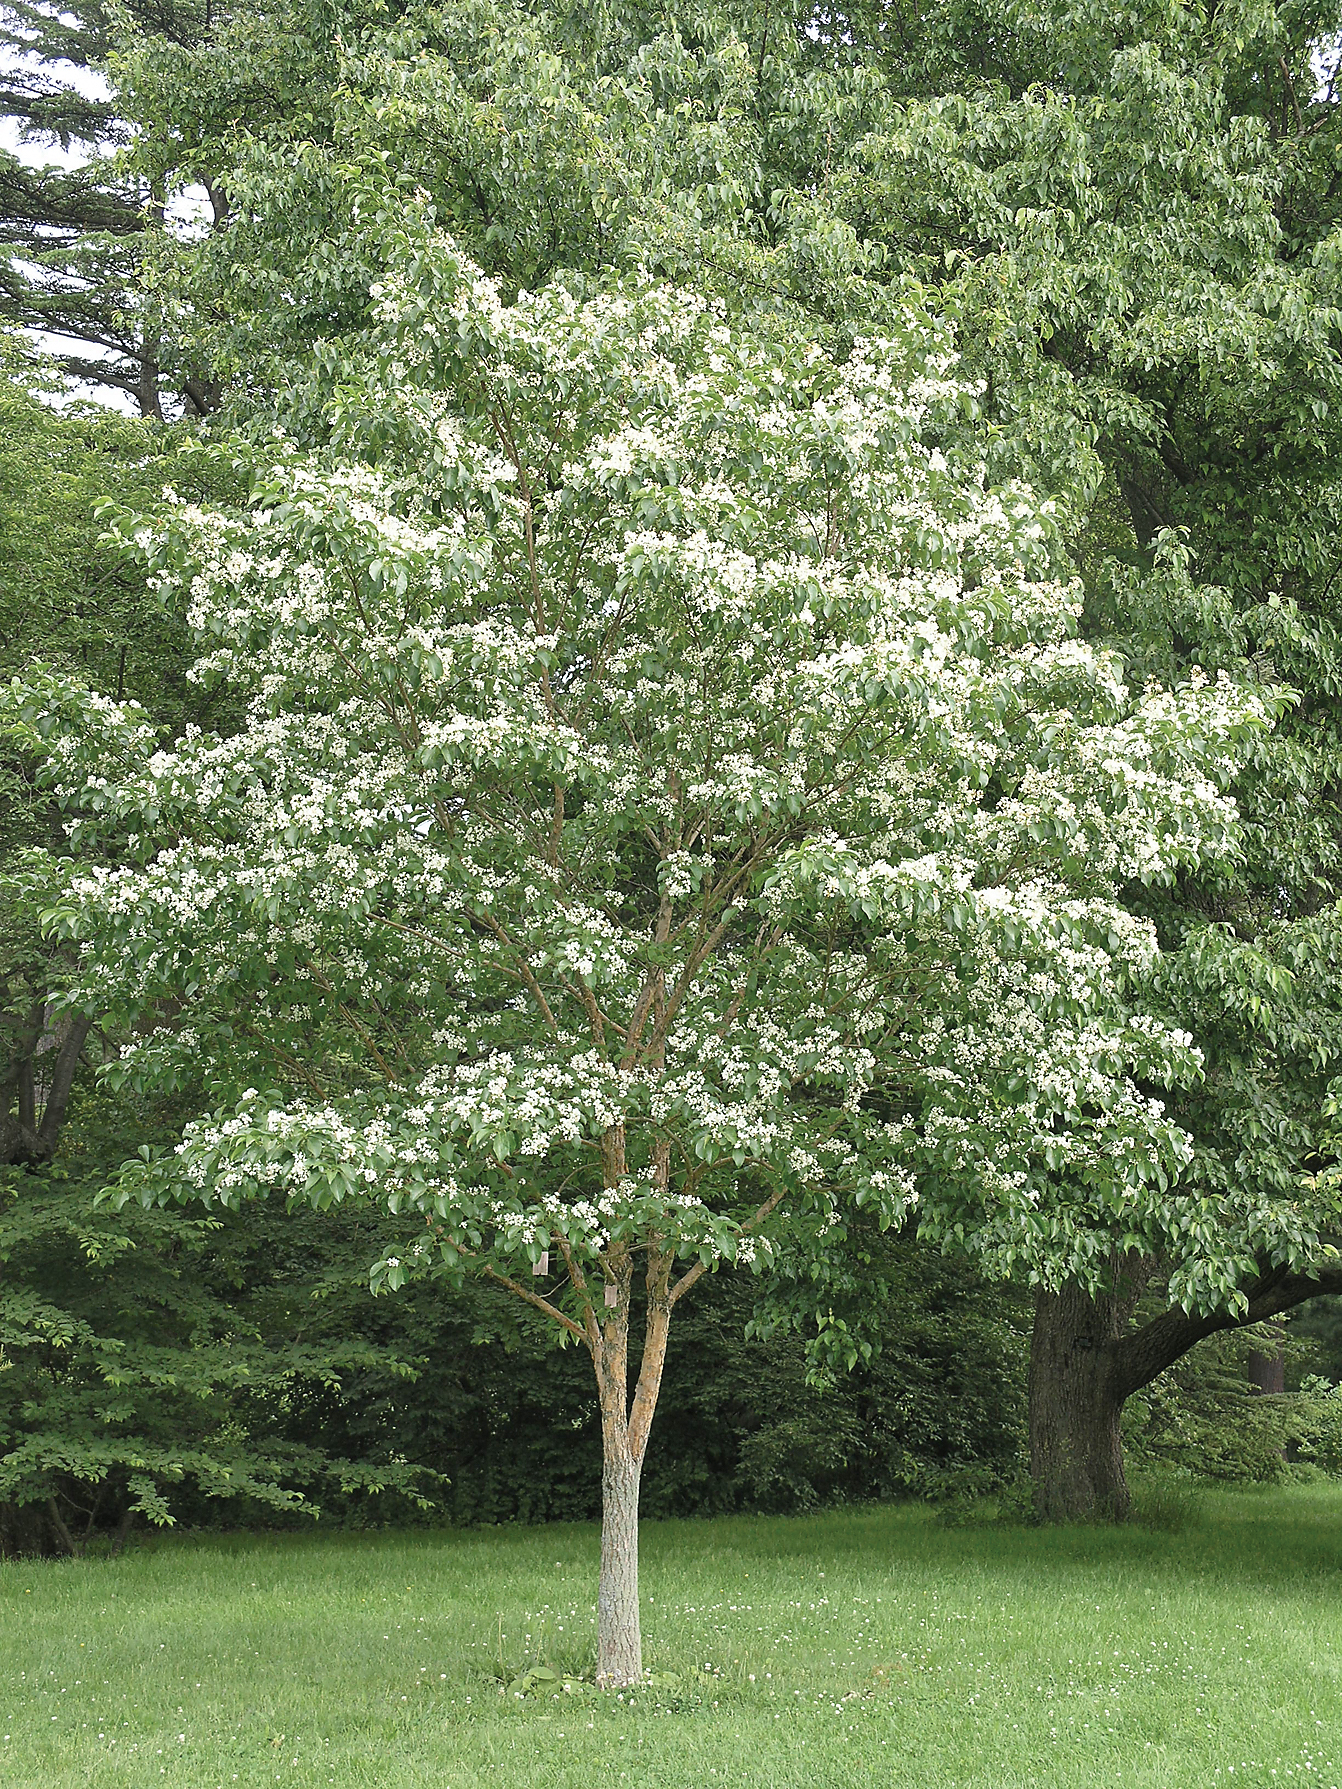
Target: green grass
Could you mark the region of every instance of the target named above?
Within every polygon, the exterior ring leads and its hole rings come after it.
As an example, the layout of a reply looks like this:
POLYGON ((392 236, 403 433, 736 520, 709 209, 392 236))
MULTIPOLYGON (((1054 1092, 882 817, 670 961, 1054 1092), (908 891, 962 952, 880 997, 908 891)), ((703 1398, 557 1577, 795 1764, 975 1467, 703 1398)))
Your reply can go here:
POLYGON ((380 1789, 591 1789, 595 1786, 833 1785, 1010 1786, 1342 1786, 1342 1488, 1317 1486, 1211 1496, 1187 1532, 939 1528, 925 1510, 902 1507, 813 1517, 646 1524, 643 1543, 646 1664, 655 1672, 702 1673, 677 1693, 508 1699, 492 1675, 499 1652, 510 1671, 543 1657, 559 1670, 591 1669, 596 1532, 577 1526, 425 1534, 153 1539, 116 1562, 0 1565, 0 1785, 68 1788, 378 1785, 380 1789))

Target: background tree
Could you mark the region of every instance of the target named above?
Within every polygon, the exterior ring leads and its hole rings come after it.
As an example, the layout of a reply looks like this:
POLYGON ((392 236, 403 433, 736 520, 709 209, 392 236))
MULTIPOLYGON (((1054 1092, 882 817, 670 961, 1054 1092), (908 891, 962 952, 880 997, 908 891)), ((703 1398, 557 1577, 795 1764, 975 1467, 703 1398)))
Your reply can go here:
MULTIPOLYGON (((1236 789, 1247 823, 1244 860, 1183 877, 1171 893, 1128 895, 1184 960, 1169 1000, 1208 1051, 1209 1076, 1175 1106, 1198 1146, 1187 1180, 1208 1213, 1248 1196, 1286 1212, 1311 1199, 1325 1239, 1332 1223, 1317 1175, 1334 1157, 1324 1112, 1337 1057, 1336 947, 1338 734, 1337 503, 1339 358, 1336 11, 1255 7, 1191 19, 1154 6, 1113 35, 1094 14, 1044 10, 982 34, 992 79, 973 88, 953 79, 942 29, 963 16, 952 8, 916 28, 933 85, 907 82, 909 43, 887 40, 882 63, 905 97, 848 163, 844 205, 859 235, 875 234, 898 267, 940 278, 964 321, 967 354, 986 373, 989 452, 1073 495, 1072 514, 1099 499, 1075 546, 1088 577, 1087 632, 1116 646, 1136 677, 1258 664, 1302 693, 1236 789), (1187 576, 1133 582, 1128 565, 1148 566, 1162 530, 1185 530, 1187 576)), ((1117 1421, 1123 1398, 1176 1358, 1205 1321, 1173 1309, 1151 1329, 1132 1318, 1142 1291, 1168 1269, 1163 1256, 1135 1257, 1118 1224, 1107 1235, 1113 1263, 1107 1296, 1041 1295, 1034 1366, 1034 1453, 1041 1508, 1059 1516, 1126 1506, 1117 1421)), ((1229 1293, 1221 1321, 1250 1322, 1337 1283, 1324 1253, 1316 1275, 1283 1275, 1267 1249, 1229 1293)))
POLYGON ((321 1235, 316 1252, 271 1238, 263 1220, 169 1211, 97 1212, 94 1198, 131 1149, 173 1134, 171 1108, 79 1087, 53 1164, 0 1169, 0 1556, 16 1550, 78 1555, 110 1539, 118 1550, 137 1516, 159 1526, 184 1519, 217 1520, 221 1503, 245 1518, 313 1518, 323 1506, 347 1507, 389 1497, 399 1509, 423 1507, 437 1486, 432 1473, 406 1461, 393 1438, 365 1429, 345 1455, 324 1435, 299 1436, 291 1412, 318 1400, 342 1412, 348 1380, 383 1386, 413 1374, 414 1366, 396 1346, 364 1335, 369 1239, 321 1235))
MULTIPOLYGON (((42 400, 41 385, 14 338, 5 338, 0 406, 0 678, 7 680, 46 660, 107 690, 117 700, 136 697, 177 728, 188 713, 183 631, 149 597, 143 570, 125 548, 101 541, 93 507, 103 497, 141 502, 154 488, 151 467, 163 449, 142 426, 102 410, 58 415, 42 400)), ((58 839, 61 827, 50 797, 35 784, 36 758, 19 738, 5 733, 0 744, 0 1163, 50 1161, 90 1027, 88 1017, 53 1025, 50 1005, 56 952, 42 939, 39 922, 43 888, 21 869, 23 850, 58 839)))
MULTIPOLYGON (((359 341, 376 272, 378 224, 354 219, 344 169, 391 157, 408 196, 418 187, 504 282, 530 286, 562 267, 640 264, 713 285, 748 307, 798 299, 822 327, 859 329, 893 284, 915 278, 958 315, 968 364, 985 379, 980 411, 965 421, 998 476, 1023 474, 1053 493, 1088 592, 1084 631, 1122 653, 1134 678, 1177 682, 1192 669, 1287 680, 1303 697, 1238 787, 1249 823, 1243 860, 1182 877, 1171 899, 1130 885, 1123 898, 1187 956, 1181 1000, 1216 1071, 1178 1110, 1198 1145, 1189 1194, 1225 1204, 1225 1223, 1194 1226, 1209 1263, 1240 1263, 1218 1292, 1226 1319, 1249 1321, 1248 1299, 1279 1283, 1270 1236, 1292 1227, 1302 1187, 1328 1159, 1318 1115, 1337 1036, 1326 906, 1335 878, 1337 628, 1327 600, 1335 560, 1338 348, 1333 165, 1337 107, 1309 70, 1338 23, 1328 10, 1237 9, 1191 24, 1179 8, 1149 7, 1115 38, 1107 15, 1051 9, 1025 16, 948 5, 908 22, 857 8, 814 19, 746 5, 675 19, 617 7, 585 25, 563 13, 418 12, 387 33, 355 12, 319 78, 285 51, 321 128, 264 121, 207 138, 239 201, 232 227, 206 244, 186 280, 195 314, 212 318, 209 353, 250 405, 283 388, 287 425, 316 441, 340 362, 316 340, 359 341), (1248 1251, 1238 1215, 1265 1200, 1277 1211, 1248 1251), (1156 559, 1160 529, 1187 530, 1185 557, 1168 541, 1156 559), (276 333, 274 293, 295 294, 276 333), (1275 1125, 1243 1122, 1271 1108, 1275 1125)), ((1124 1509, 1119 1416, 1131 1375, 1107 1368, 1130 1301, 1179 1267, 1162 1253, 1134 1257, 1125 1214, 1093 1212, 1090 1248, 1109 1259, 1105 1309, 1040 1292, 1035 1455, 1041 1507, 1053 1513, 1124 1509)), ((969 1245, 1002 1271, 993 1212, 963 1211, 969 1245)), ((166 117, 185 87, 145 59, 142 90, 166 117)), ((1332 1211, 1311 1180, 1309 1225, 1325 1243, 1332 1211)), ((296 11, 293 42, 314 36, 296 11)), ((1295 1279, 1300 1298, 1327 1282, 1295 1279)))
MULTIPOLYGON (((7 52, 0 80, 0 113, 29 145, 60 147, 65 159, 42 166, 0 149, 0 243, 8 252, 0 281, 0 321, 35 333, 69 382, 129 399, 144 417, 162 418, 164 353, 159 310, 151 288, 155 246, 164 229, 175 151, 142 123, 131 124, 109 85, 118 37, 145 35, 180 47, 208 40, 213 24, 210 0, 137 0, 117 9, 97 1, 68 7, 13 0, 0 9, 0 52, 7 52)), ((214 400, 187 357, 168 386, 189 414, 204 414, 214 400)))
MULTIPOLYGON (((55 890, 36 848, 65 849, 59 811, 38 781, 32 742, 0 728, 0 1552, 21 1545, 68 1552, 141 1514, 160 1522, 224 1496, 269 1509, 313 1509, 319 1492, 351 1497, 385 1484, 413 1502, 429 1479, 395 1462, 385 1436, 368 1436, 354 1457, 334 1462, 317 1435, 296 1444, 281 1418, 285 1403, 321 1393, 338 1406, 343 1375, 390 1378, 410 1370, 402 1350, 361 1336, 344 1288, 352 1271, 366 1301, 366 1240, 350 1246, 340 1297, 327 1300, 329 1323, 314 1322, 311 1292, 337 1284, 338 1249, 317 1264, 297 1258, 280 1282, 291 1303, 280 1313, 267 1248, 256 1226, 152 1212, 119 1222, 92 1209, 95 1196, 128 1153, 173 1133, 181 1107, 93 1093, 90 1072, 118 1043, 102 1004, 76 1016, 58 1014, 55 1000, 70 971, 61 947, 42 936, 39 911, 55 890)), ((172 437, 106 410, 53 412, 19 346, 8 341, 0 399, 0 681, 40 664, 119 699, 135 698, 172 734, 209 718, 216 699, 187 683, 187 632, 157 600, 132 549, 105 538, 94 511, 99 500, 145 502, 159 489, 169 464, 197 495, 228 482, 174 456, 172 437)), ((114 857, 125 840, 106 841, 114 857)))
MULTIPOLYGON (((1312 1232, 1324 1239, 1331 1214, 1315 1177, 1330 1155, 1318 1117, 1335 1035, 1326 916, 1335 881, 1337 633, 1332 610, 1338 361, 1334 61, 1319 85, 1312 62, 1337 35, 1334 11, 1253 5, 1195 20, 1176 7, 1149 6, 1114 34, 1107 14, 942 6, 914 21, 859 7, 815 17, 752 6, 703 8, 681 20, 627 6, 580 15, 488 6, 383 19, 356 8, 232 14, 195 43, 167 29, 120 41, 122 96, 149 184, 200 179, 234 206, 227 225, 187 258, 172 250, 154 275, 176 339, 227 388, 233 417, 268 429, 276 393, 299 439, 324 440, 348 355, 361 352, 384 220, 360 210, 360 170, 397 169, 393 207, 421 191, 507 288, 634 263, 713 285, 748 307, 800 299, 823 328, 862 329, 899 280, 918 279, 957 314, 970 367, 985 379, 980 415, 965 417, 997 477, 1022 472, 1053 493, 1087 586, 1086 632, 1123 652, 1133 678, 1176 683, 1193 667, 1285 679, 1304 697, 1237 789, 1249 822, 1242 865, 1183 875, 1171 900, 1132 885, 1122 897, 1186 954, 1184 1001, 1214 1072, 1178 1113, 1198 1147, 1188 1189, 1226 1219, 1195 1227, 1229 1318, 1279 1273, 1270 1237, 1291 1230, 1304 1180, 1312 1232), (1187 529, 1187 567, 1154 559, 1162 525, 1187 529), (1248 1253, 1240 1216, 1259 1200, 1276 1212, 1248 1253), (1241 1123, 1262 1105, 1277 1114, 1272 1128, 1241 1123)), ((1125 1216, 1093 1211, 1090 1247, 1109 1261, 1105 1309, 1041 1295, 1037 1410, 1072 1410, 1085 1435, 1037 1436, 1042 1504, 1060 1511, 1124 1505, 1117 1423, 1125 1375, 1095 1374, 1125 1330, 1125 1300, 1180 1267, 1162 1253, 1135 1258, 1125 1216), (1110 1463, 1068 1485, 1044 1483, 1061 1455, 1110 1463)), ((991 1208, 967 1224, 972 1247, 1002 1270, 991 1208)))

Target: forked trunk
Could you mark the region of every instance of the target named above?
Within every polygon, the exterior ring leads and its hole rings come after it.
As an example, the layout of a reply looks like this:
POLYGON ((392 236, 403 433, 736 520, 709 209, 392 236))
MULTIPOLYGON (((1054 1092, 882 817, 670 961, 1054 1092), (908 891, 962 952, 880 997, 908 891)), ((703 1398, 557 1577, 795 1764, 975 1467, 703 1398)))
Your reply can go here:
POLYGON ((642 1675, 642 1660, 638 1569, 638 1525, 641 1464, 624 1448, 606 1442, 604 1450, 602 1485, 603 1504, 598 1614, 598 1646, 597 1683, 602 1688, 619 1688, 638 1683, 642 1675))
POLYGON ((1068 1287, 1058 1294, 1037 1295, 1029 1375, 1030 1462, 1037 1515, 1046 1522, 1126 1519, 1131 1500, 1124 1470, 1120 1423, 1126 1389, 1119 1376, 1116 1344, 1127 1316, 1113 1297, 1092 1298, 1078 1288, 1068 1287))
MULTIPOLYGON (((598 1613, 597 1684, 605 1690, 636 1685, 643 1677, 638 1576, 638 1520, 641 1471, 664 1368, 672 1303, 696 1275, 687 1273, 674 1294, 669 1283, 675 1257, 652 1236, 647 1241, 647 1311, 642 1359, 632 1402, 627 1395, 628 1334, 634 1263, 628 1245, 611 1246, 605 1257, 606 1282, 601 1307, 588 1303, 585 1335, 595 1368, 601 1412, 603 1447, 603 1511, 598 1613)), ((603 1138, 603 1165, 608 1186, 618 1185, 624 1173, 623 1127, 613 1127, 603 1138)), ((669 1153, 660 1145, 654 1157, 654 1170, 662 1187, 666 1187, 669 1153)), ((586 1291, 586 1281, 578 1278, 579 1289, 586 1291)))

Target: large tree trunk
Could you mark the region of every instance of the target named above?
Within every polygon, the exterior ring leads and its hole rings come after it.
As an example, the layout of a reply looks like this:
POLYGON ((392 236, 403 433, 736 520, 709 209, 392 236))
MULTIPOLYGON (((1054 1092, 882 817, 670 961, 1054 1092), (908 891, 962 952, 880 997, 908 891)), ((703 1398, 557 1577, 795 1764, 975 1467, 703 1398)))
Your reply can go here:
POLYGON ((1123 1520, 1129 1512, 1130 1497, 1124 1471, 1120 1421, 1126 1389, 1120 1378, 1116 1347, 1127 1321, 1131 1300, 1107 1295, 1092 1297, 1078 1287, 1065 1287, 1059 1294, 1041 1293, 1036 1298, 1029 1376, 1030 1463, 1037 1515, 1045 1522, 1123 1520))
MULTIPOLYGON (((1266 1265, 1257 1280, 1243 1287, 1245 1303, 1238 1309, 1193 1314, 1173 1306, 1136 1330, 1129 1327, 1140 1294, 1154 1263, 1116 1256, 1111 1277, 1115 1291, 1094 1297, 1075 1286, 1037 1295, 1029 1374, 1030 1461, 1037 1513, 1043 1521, 1124 1519, 1130 1504, 1123 1464, 1120 1421, 1124 1402, 1210 1334, 1266 1321, 1321 1295, 1342 1293, 1342 1269, 1331 1265, 1297 1271, 1266 1265)), ((1277 1361, 1266 1363, 1276 1385, 1277 1361)))

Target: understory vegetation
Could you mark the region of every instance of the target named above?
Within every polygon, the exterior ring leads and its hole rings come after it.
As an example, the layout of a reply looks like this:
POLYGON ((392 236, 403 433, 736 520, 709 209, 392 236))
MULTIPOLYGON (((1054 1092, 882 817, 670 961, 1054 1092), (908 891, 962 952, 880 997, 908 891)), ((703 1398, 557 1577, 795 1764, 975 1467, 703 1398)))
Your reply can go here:
MULTIPOLYGON (((10 1306, 46 1329, 10 1351, 1 1379, 0 1552, 105 1551, 119 1535, 131 1472, 157 1471, 167 1514, 186 1528, 308 1530, 319 1510, 322 1529, 590 1520, 601 1513, 599 1417, 585 1356, 556 1347, 546 1325, 487 1289, 408 1287, 394 1299, 370 1294, 365 1266, 388 1238, 365 1214, 291 1214, 262 1204, 206 1221, 155 1211, 95 1209, 94 1195, 126 1149, 112 1122, 115 1103, 86 1095, 71 1113, 62 1168, 0 1214, 0 1245, 10 1306)), ((643 1484, 643 1509, 651 1518, 807 1510, 910 1496, 957 1515, 985 1495, 1028 1506, 1026 1403, 1030 1300, 898 1236, 871 1236, 866 1249, 888 1293, 872 1358, 816 1381, 790 1335, 750 1335, 758 1295, 751 1281, 721 1273, 703 1282, 670 1352, 643 1484)), ((1131 1461, 1189 1484, 1298 1481, 1342 1472, 1342 1346, 1333 1299, 1319 1299, 1291 1323, 1206 1339, 1127 1407, 1124 1434, 1131 1461), (1251 1376, 1264 1357, 1281 1354, 1281 1391, 1264 1394, 1251 1376)))

